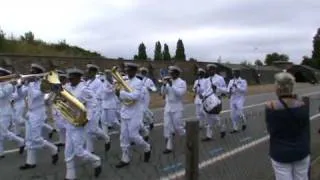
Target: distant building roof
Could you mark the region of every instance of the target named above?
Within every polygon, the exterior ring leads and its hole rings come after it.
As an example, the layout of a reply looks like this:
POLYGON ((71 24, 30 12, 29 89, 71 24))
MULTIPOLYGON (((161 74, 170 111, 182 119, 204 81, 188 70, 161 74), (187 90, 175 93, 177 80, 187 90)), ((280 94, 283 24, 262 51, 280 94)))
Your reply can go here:
POLYGON ((260 66, 259 65, 258 70, 261 70, 264 71, 262 70, 267 71, 281 71, 283 70, 279 68, 274 66, 260 66))
POLYGON ((232 70, 238 70, 245 69, 249 69, 249 68, 243 65, 239 64, 224 63, 219 64, 223 66, 224 66, 232 70))
POLYGON ((272 64, 294 64, 292 62, 286 61, 273 61, 272 64))

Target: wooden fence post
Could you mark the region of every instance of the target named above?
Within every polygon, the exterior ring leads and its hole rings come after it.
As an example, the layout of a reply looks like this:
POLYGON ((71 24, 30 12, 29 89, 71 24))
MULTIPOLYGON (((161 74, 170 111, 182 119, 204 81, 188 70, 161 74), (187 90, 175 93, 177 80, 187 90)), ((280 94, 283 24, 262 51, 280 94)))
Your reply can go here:
POLYGON ((199 170, 198 166, 199 160, 199 121, 194 119, 193 120, 187 121, 186 122, 186 165, 185 169, 186 171, 186 175, 185 173, 186 180, 198 180, 199 174, 199 170))

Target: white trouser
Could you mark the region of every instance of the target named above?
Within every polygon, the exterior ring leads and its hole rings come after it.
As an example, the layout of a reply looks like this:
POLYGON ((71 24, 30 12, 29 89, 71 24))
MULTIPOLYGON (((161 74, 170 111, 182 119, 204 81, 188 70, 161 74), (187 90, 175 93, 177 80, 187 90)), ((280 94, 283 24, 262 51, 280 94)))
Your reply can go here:
POLYGON ((0 116, 0 156, 3 155, 4 151, 4 149, 3 144, 5 139, 12 141, 18 142, 17 143, 19 147, 20 147, 24 145, 24 140, 20 137, 14 134, 13 132, 9 131, 10 122, 11 118, 11 115, 6 115, 8 116, 0 116))
POLYGON ((65 143, 66 131, 66 121, 62 116, 58 115, 53 115, 54 120, 55 124, 59 137, 59 143, 65 143))
POLYGON ((43 128, 46 129, 49 133, 53 131, 54 129, 51 125, 45 122, 44 124, 43 122, 43 128))
POLYGON ((99 126, 99 119, 98 121, 99 112, 96 111, 94 115, 93 113, 92 116, 89 116, 90 118, 88 122, 85 127, 87 134, 86 140, 87 138, 86 144, 86 148, 89 152, 93 152, 94 151, 93 144, 93 139, 94 137, 98 138, 102 138, 105 142, 105 143, 109 143, 110 142, 110 138, 108 134, 104 133, 104 132, 99 126))
POLYGON ((246 120, 243 112, 244 98, 240 97, 238 98, 231 98, 230 103, 231 114, 231 118, 234 130, 238 130, 240 124, 241 127, 241 124, 244 125, 246 124, 246 120))
POLYGON ((166 148, 170 150, 171 150, 173 145, 172 138, 173 133, 175 133, 175 132, 181 136, 184 136, 185 134, 185 129, 184 124, 182 118, 182 111, 178 111, 174 112, 164 112, 164 137, 166 138, 167 142, 166 148))
POLYGON ((79 157, 81 160, 90 162, 94 168, 100 166, 101 164, 101 160, 99 157, 84 149, 85 139, 86 133, 84 128, 82 127, 75 127, 70 124, 66 124, 66 144, 64 154, 65 152, 66 172, 66 179, 76 179, 76 171, 74 159, 75 157, 79 157))
POLYGON ((152 111, 148 108, 145 108, 143 116, 143 123, 147 125, 149 125, 153 123, 154 123, 154 115, 152 111))
POLYGON ((133 117, 129 119, 121 119, 120 141, 120 145, 122 150, 122 156, 121 160, 124 162, 129 162, 130 160, 130 146, 131 142, 133 142, 137 145, 138 145, 142 146, 145 152, 150 151, 150 146, 142 137, 139 133, 139 131, 141 128, 142 117, 142 113, 138 114, 137 112, 136 115, 133 117))
POLYGON ((212 129, 214 125, 218 125, 220 128, 220 132, 224 132, 226 131, 226 127, 225 120, 221 118, 219 114, 210 114, 206 113, 206 119, 207 123, 206 130, 206 137, 211 138, 212 138, 213 134, 212 129))
POLYGON ((271 159, 272 164, 275 174, 276 180, 308 180, 308 174, 310 163, 310 156, 307 156, 307 157, 299 161, 298 161, 291 163, 280 163, 275 161, 271 159))
POLYGON ((196 110, 196 117, 199 122, 199 126, 201 127, 205 126, 206 122, 205 124, 205 117, 206 119, 205 114, 205 113, 203 109, 203 105, 201 104, 195 104, 196 110))
POLYGON ((117 114, 117 110, 115 109, 103 109, 102 112, 101 121, 103 126, 108 126, 106 127, 117 125, 115 126, 120 126, 120 124, 118 120, 117 114))
POLYGON ((35 156, 36 150, 44 147, 49 149, 52 155, 57 154, 57 152, 58 148, 53 144, 44 139, 41 135, 42 129, 44 126, 44 120, 46 117, 45 111, 44 110, 40 108, 40 109, 28 112, 28 119, 25 124, 26 128, 26 136, 25 136, 27 152, 27 164, 36 164, 36 158, 35 156))
POLYGON ((13 126, 14 124, 13 131, 16 133, 14 134, 20 135, 26 119, 24 117, 25 106, 23 105, 24 106, 17 104, 16 104, 14 109, 13 118, 13 126))

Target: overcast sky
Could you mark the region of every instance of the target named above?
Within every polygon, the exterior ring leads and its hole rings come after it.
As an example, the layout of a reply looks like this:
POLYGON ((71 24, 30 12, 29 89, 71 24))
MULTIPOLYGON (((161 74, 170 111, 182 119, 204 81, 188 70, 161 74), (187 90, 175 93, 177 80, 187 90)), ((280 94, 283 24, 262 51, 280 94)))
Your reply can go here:
POLYGON ((320 25, 320 0, 314 0, 56 0, 52 1, 38 0, 0 0, 0 27, 8 34, 12 33, 17 36, 31 30, 36 37, 52 43, 66 38, 67 43, 96 51, 107 57, 115 58, 119 57, 132 58, 137 51, 139 43, 144 42, 147 47, 148 56, 153 57, 154 45, 157 40, 168 44, 172 55, 174 54, 177 40, 181 38, 184 42, 187 58, 193 57, 202 61, 216 61, 220 55, 223 61, 238 62, 245 60, 252 61, 258 58, 263 59, 266 53, 277 52, 288 54, 294 62, 299 63, 302 55, 311 55, 312 47, 312 39, 320 25))

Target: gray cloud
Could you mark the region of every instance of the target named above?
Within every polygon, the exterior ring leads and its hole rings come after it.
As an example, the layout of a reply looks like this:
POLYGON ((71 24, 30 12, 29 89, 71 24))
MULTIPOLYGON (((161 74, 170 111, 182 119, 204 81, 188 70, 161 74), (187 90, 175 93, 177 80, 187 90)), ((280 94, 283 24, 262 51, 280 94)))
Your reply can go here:
POLYGON ((295 62, 299 62, 302 56, 311 54, 312 46, 312 38, 320 23, 319 17, 320 1, 310 0, 297 1, 293 0, 209 0, 138 0, 134 1, 126 0, 118 0, 121 6, 112 6, 97 0, 92 3, 88 2, 81 7, 74 8, 73 14, 78 16, 77 22, 72 22, 65 28, 69 31, 60 34, 70 43, 81 46, 92 50, 96 50, 106 56, 115 58, 119 57, 130 58, 137 52, 138 45, 142 42, 146 44, 149 57, 153 56, 154 43, 158 40, 169 45, 171 51, 173 55, 178 38, 182 38, 184 42, 187 56, 208 61, 216 60, 220 56, 227 61, 239 62, 244 59, 248 60, 263 59, 266 53, 279 52, 288 54, 295 62), (123 6, 127 2, 132 2, 127 6, 123 6), (87 12, 82 11, 88 5, 87 12))

